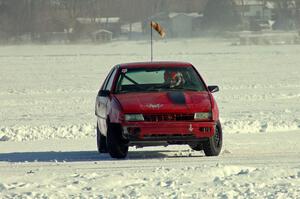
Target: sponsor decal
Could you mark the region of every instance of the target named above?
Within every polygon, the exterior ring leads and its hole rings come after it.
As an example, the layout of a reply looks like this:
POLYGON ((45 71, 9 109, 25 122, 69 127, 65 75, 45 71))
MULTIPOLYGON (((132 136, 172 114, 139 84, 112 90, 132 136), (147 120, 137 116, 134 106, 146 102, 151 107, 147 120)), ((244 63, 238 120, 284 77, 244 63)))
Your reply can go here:
POLYGON ((146 106, 147 108, 158 109, 164 106, 162 105, 164 104, 147 104, 146 106))

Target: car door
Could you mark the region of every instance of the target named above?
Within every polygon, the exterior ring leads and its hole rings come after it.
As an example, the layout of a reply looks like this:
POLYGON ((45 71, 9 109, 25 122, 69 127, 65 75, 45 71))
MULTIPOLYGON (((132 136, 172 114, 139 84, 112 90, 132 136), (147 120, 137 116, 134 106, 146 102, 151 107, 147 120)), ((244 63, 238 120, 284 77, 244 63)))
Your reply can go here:
POLYGON ((99 128, 99 129, 103 135, 106 135, 107 133, 107 122, 108 109, 110 105, 110 92, 112 88, 115 77, 116 75, 117 69, 115 66, 109 74, 102 87, 98 93, 96 101, 96 114, 98 119, 97 120, 99 128))

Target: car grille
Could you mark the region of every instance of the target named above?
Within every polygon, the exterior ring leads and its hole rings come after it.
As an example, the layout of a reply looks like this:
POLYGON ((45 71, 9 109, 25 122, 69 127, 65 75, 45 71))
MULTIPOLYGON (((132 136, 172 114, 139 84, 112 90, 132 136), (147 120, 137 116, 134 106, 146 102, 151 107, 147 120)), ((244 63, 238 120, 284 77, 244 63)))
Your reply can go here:
POLYGON ((147 121, 155 122, 164 121, 190 121, 194 120, 194 114, 144 114, 144 120, 147 121))

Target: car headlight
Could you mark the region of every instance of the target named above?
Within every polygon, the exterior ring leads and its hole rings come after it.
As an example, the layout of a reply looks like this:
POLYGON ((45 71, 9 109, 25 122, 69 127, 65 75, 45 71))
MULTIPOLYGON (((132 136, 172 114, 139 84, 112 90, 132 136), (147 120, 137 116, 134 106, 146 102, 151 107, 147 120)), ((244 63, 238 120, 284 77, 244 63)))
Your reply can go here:
POLYGON ((144 118, 142 114, 125 114, 125 121, 144 121, 144 118))
POLYGON ((211 119, 211 114, 212 116, 211 112, 198 112, 194 114, 194 119, 196 120, 207 119, 211 119))

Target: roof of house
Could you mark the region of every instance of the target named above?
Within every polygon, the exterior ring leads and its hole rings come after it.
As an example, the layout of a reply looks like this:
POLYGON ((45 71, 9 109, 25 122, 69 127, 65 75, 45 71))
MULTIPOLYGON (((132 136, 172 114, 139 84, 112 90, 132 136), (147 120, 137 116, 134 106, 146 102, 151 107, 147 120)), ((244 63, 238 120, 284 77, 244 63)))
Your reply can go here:
POLYGON ((100 29, 95 31, 94 30, 93 34, 105 33, 112 34, 112 32, 104 29, 100 29))
POLYGON ((275 3, 270 1, 253 0, 252 0, 234 0, 236 4, 236 5, 241 6, 263 6, 270 9, 274 9, 275 7, 275 3))
POLYGON ((168 16, 171 18, 172 18, 182 15, 195 18, 200 17, 204 16, 202 15, 204 14, 200 14, 196 12, 188 13, 183 13, 179 12, 181 13, 176 12, 172 12, 171 14, 170 12, 168 16))
POLYGON ((78 17, 76 20, 81 23, 84 24, 90 24, 95 22, 96 23, 118 23, 120 22, 120 18, 118 17, 104 17, 98 18, 78 17))
POLYGON ((246 5, 264 5, 264 1, 258 0, 234 0, 236 4, 241 6, 246 5))

